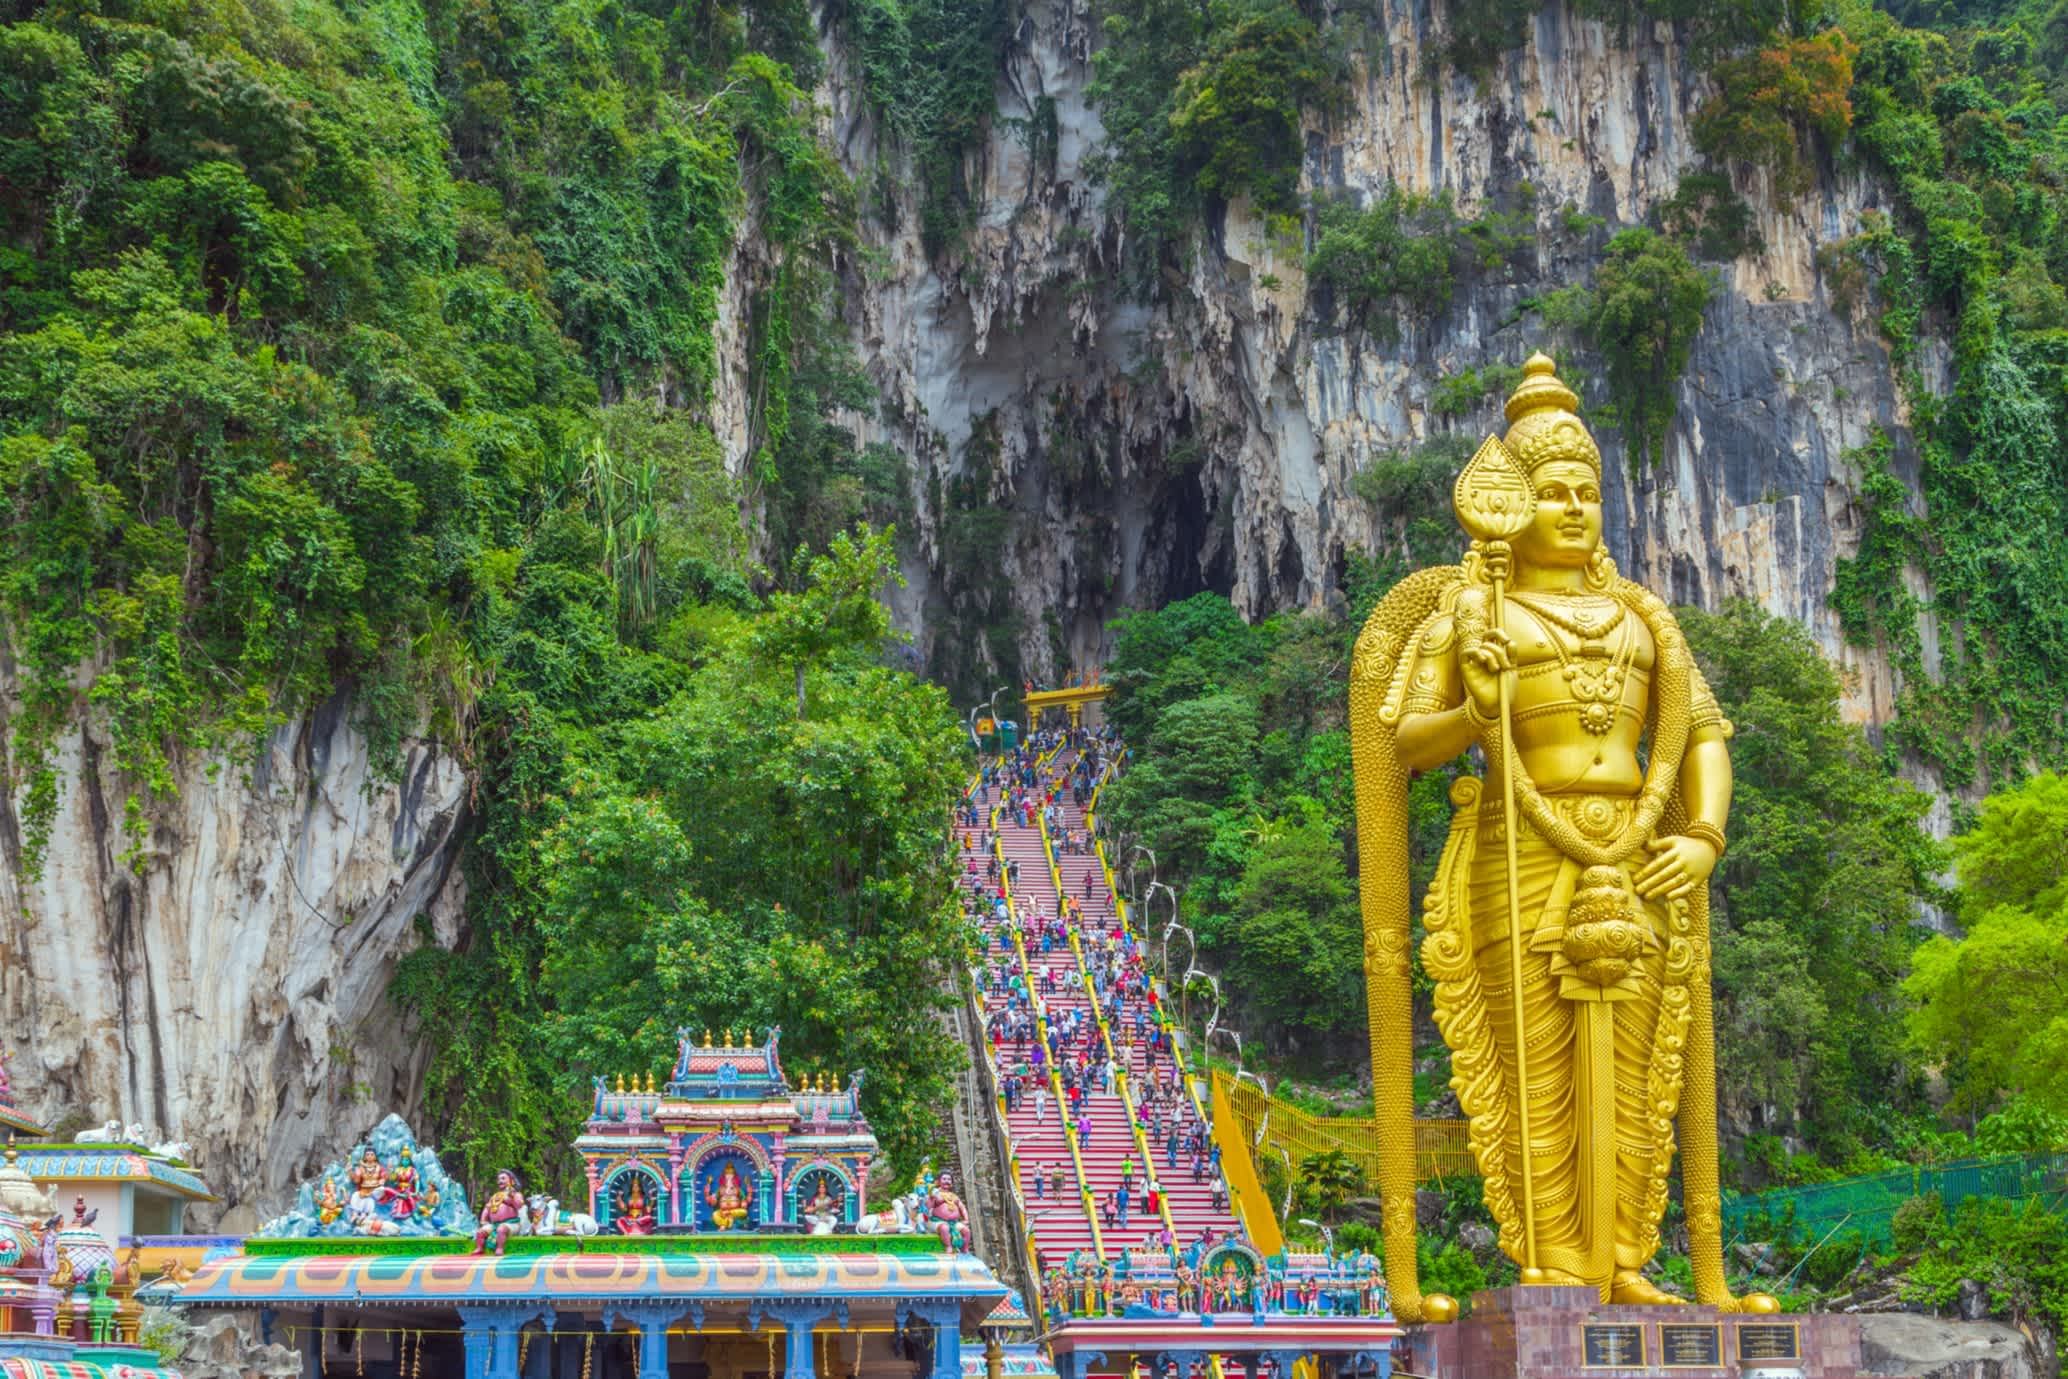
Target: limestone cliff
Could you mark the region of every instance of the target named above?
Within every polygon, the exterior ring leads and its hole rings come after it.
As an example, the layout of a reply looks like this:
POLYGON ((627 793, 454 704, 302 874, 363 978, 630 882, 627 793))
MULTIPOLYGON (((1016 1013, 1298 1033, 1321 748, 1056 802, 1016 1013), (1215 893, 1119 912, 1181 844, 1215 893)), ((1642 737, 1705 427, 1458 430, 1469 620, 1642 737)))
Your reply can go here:
MULTIPOLYGON (((1623 33, 1552 3, 1538 10, 1531 42, 1478 82, 1424 61, 1441 37, 1442 11, 1423 0, 1382 0, 1379 21, 1353 37, 1358 64, 1348 109, 1310 126, 1303 182, 1309 191, 1369 198, 1393 182, 1412 192, 1448 188, 1465 214, 1532 195, 1538 235, 1527 266, 1462 281, 1447 311, 1389 343, 1333 325, 1307 290, 1303 263, 1314 232, 1279 234, 1239 204, 1201 234, 1188 276, 1145 301, 1122 290, 1112 269, 1123 239, 1085 170, 1102 130, 1087 96, 1094 17, 1083 0, 1031 0, 1011 44, 989 143, 970 158, 982 205, 967 245, 934 262, 921 250, 910 184, 894 232, 872 223, 877 262, 854 278, 854 323, 885 402, 880 428, 915 456, 924 540, 899 616, 941 668, 955 665, 940 640, 967 634, 954 609, 981 574, 943 561, 941 489, 948 475, 974 469, 1012 521, 996 556, 1029 672, 1043 674, 1096 660, 1114 613, 1215 588, 1252 614, 1318 603, 1339 580, 1347 554, 1388 540, 1349 480, 1369 460, 1449 426, 1430 412, 1431 389, 1448 374, 1520 361, 1546 333, 1525 300, 1585 277, 1609 234, 1640 221, 1699 160, 1689 123, 1708 91, 1664 24, 1623 33), (1056 113, 1053 156, 1025 136, 1038 106, 1056 113)), ((1886 355, 1872 328, 1834 309, 1816 265, 1817 248, 1855 232, 1877 189, 1856 174, 1826 171, 1810 194, 1783 208, 1764 185, 1745 186, 1766 249, 1727 266, 1680 386, 1674 427, 1657 471, 1628 465, 1620 436, 1606 431, 1610 547, 1625 571, 1683 602, 1707 605, 1742 594, 1809 626, 1827 652, 1861 673, 1851 711, 1874 722, 1887 716, 1888 667, 1845 646, 1827 600, 1835 561, 1851 548, 1855 475, 1841 457, 1880 424, 1898 437, 1898 473, 1914 467, 1886 355)), ((889 156, 834 31, 826 91, 833 143, 858 174, 889 156)), ((1474 438, 1499 423, 1492 400, 1455 426, 1474 438)))
POLYGON ((413 744, 393 780, 375 771, 343 693, 272 735, 251 764, 194 760, 181 773, 179 797, 157 811, 142 859, 125 867, 120 817, 129 786, 110 765, 108 744, 95 726, 77 727, 61 741, 56 765, 65 784, 41 876, 23 876, 20 829, 11 809, 0 816, 7 867, 0 902, 0 1036, 14 1053, 13 1079, 26 1108, 63 1127, 119 1118, 192 1143, 196 1162, 223 1201, 190 1213, 190 1227, 248 1229, 283 1203, 300 1175, 395 1106, 412 1106, 421 1079, 421 1052, 386 997, 396 955, 414 945, 413 924, 423 914, 452 943, 464 894, 455 863, 467 805, 467 775, 449 754, 413 744))
MULTIPOLYGON (((1538 234, 1525 266, 1465 280, 1443 314, 1387 343, 1337 326, 1308 291, 1303 266, 1312 231, 1277 232, 1240 204, 1202 231, 1188 270, 1144 299, 1117 282, 1124 233, 1085 170, 1104 135, 1086 90, 1096 29, 1086 0, 1026 0, 1005 54, 988 141, 967 156, 980 205, 967 241, 937 257, 922 249, 914 179, 875 175, 901 164, 858 82, 839 20, 824 21, 826 136, 849 170, 888 190, 894 213, 865 219, 862 254, 842 266, 850 324, 882 403, 854 427, 910 456, 919 527, 895 613, 938 671, 988 687, 1006 656, 974 649, 979 624, 1010 629, 1020 663, 1037 675, 1097 659, 1115 613, 1217 588, 1251 614, 1320 603, 1339 587, 1348 554, 1392 541, 1349 482, 1372 458, 1442 429, 1429 404, 1437 381, 1468 368, 1517 363, 1542 336, 1524 300, 1585 276, 1609 233, 1640 220, 1697 160, 1688 127, 1706 92, 1667 28, 1621 33, 1552 4, 1539 11, 1531 42, 1483 80, 1428 74, 1443 15, 1425 0, 1379 0, 1346 108, 1310 126, 1304 179, 1310 190, 1369 197, 1393 181, 1410 190, 1450 189, 1464 212, 1533 195, 1538 234), (950 542, 949 479, 975 475, 980 506, 1001 515, 974 550, 950 542), (1054 138, 1030 139, 1033 119, 1053 109, 1054 138)), ((446 751, 416 743, 393 781, 376 772, 344 693, 271 737, 252 765, 190 760, 134 871, 121 862, 122 783, 100 729, 78 726, 61 743, 62 804, 41 879, 24 880, 14 814, 1 808, 0 1035, 16 1053, 16 1083, 46 1116, 143 1121, 187 1141, 227 1202, 198 1222, 247 1227, 282 1204, 297 1177, 388 1109, 415 1110, 421 1058, 385 993, 420 913, 451 943, 463 904, 457 861, 469 794, 466 770, 446 751)), ((1829 171, 1789 208, 1749 186, 1766 251, 1727 267, 1683 381, 1662 467, 1635 471, 1609 432, 1609 541, 1624 569, 1681 601, 1708 604, 1741 592, 1811 626, 1826 649, 1861 672, 1853 711, 1879 720, 1891 698, 1888 667, 1844 646, 1825 598, 1852 535, 1854 477, 1841 457, 1879 423, 1898 435, 1897 472, 1911 465, 1886 356, 1872 329, 1833 309, 1814 251, 1853 232, 1877 191, 1854 174, 1829 171)), ((721 302, 713 422, 739 468, 748 464, 748 284, 765 266, 746 227, 721 302)), ((1496 424, 1491 404, 1456 425, 1474 436, 1496 424)))

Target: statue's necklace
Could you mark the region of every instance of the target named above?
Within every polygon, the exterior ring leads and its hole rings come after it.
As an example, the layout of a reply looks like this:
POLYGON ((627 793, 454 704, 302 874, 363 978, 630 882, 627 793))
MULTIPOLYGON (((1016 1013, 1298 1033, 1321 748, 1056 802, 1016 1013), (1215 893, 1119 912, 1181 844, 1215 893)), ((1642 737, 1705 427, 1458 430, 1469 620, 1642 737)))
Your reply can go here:
POLYGON ((1508 596, 1545 621, 1564 629, 1584 642, 1604 637, 1622 622, 1626 606, 1619 600, 1607 597, 1568 596, 1557 598, 1531 592, 1513 591, 1508 596))
POLYGON ((1613 612, 1586 619, 1583 625, 1595 630, 1583 632, 1573 624, 1581 621, 1578 610, 1560 609, 1565 616, 1554 616, 1534 599, 1519 599, 1529 611, 1580 639, 1577 657, 1568 653, 1561 638, 1554 633, 1546 637, 1560 660, 1562 677, 1570 684, 1581 726, 1590 734, 1604 737, 1614 728, 1620 709, 1625 678, 1635 656, 1638 639, 1623 624, 1621 601, 1612 601, 1613 612), (1620 628, 1621 634, 1613 651, 1604 646, 1600 638, 1620 628))

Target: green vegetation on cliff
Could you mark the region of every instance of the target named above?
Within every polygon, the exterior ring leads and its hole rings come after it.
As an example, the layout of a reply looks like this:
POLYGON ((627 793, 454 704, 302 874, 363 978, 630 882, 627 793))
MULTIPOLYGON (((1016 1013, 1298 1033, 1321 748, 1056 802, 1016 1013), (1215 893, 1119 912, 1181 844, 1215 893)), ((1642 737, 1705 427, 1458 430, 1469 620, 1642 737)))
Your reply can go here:
POLYGON ((937 828, 960 774, 953 720, 939 692, 886 668, 879 592, 895 568, 886 535, 835 535, 908 506, 895 462, 858 447, 832 414, 873 404, 837 328, 828 254, 852 234, 853 195, 812 128, 819 49, 801 2, 606 5, 589 0, 118 3, 15 6, 0 32, 0 611, 21 694, 7 758, 32 869, 60 797, 53 742, 81 712, 103 723, 125 780, 132 863, 152 866, 150 820, 190 754, 247 754, 268 730, 342 690, 390 770, 410 737, 433 736, 476 770, 467 949, 406 961, 397 992, 432 1037, 434 1120, 474 1177, 504 1163, 551 1173, 591 1073, 643 1071, 665 1059, 672 1021, 783 1023, 795 1061, 869 1068, 868 1112, 900 1162, 916 1155, 958 1057, 931 1015, 952 933, 937 828), (746 484, 729 475, 706 417, 721 366, 745 362, 746 484), (742 507, 757 500, 779 559, 771 577, 750 570, 742 507), (720 294, 728 279, 743 306, 741 361, 719 359, 720 294))

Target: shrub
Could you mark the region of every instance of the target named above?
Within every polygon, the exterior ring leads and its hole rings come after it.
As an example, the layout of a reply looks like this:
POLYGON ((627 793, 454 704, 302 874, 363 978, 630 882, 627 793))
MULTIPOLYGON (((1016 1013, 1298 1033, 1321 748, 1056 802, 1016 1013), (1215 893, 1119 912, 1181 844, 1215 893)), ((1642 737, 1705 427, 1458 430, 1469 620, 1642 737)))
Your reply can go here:
POLYGON ((1320 212, 1316 247, 1307 264, 1312 286, 1332 293, 1346 315, 1379 339, 1397 340, 1402 316, 1424 321, 1437 315, 1450 303, 1458 265, 1460 223, 1447 190, 1431 195, 1412 194, 1390 183, 1384 193, 1362 210, 1346 199, 1326 205, 1320 212))
POLYGON ((1747 55, 1719 63, 1713 73, 1719 92, 1696 115, 1693 128, 1697 146, 1712 157, 1758 164, 1772 171, 1777 194, 1785 201, 1807 189, 1812 175, 1800 152, 1798 130, 1806 126, 1834 144, 1843 138, 1853 122, 1849 93, 1858 46, 1844 32, 1833 29, 1815 35, 1790 39, 1747 55))
POLYGON ((1679 243, 1638 227, 1612 237, 1592 291, 1579 304, 1579 324, 1606 360, 1609 381, 1633 458, 1656 464, 1663 456, 1663 438, 1673 416, 1673 390, 1684 368, 1715 286, 1710 274, 1693 263, 1679 243))
POLYGON ((1899 1253, 1907 1254, 1919 1251, 1939 1240, 1945 1233, 1947 1220, 1941 1195, 1935 1191, 1908 1199, 1897 1207, 1891 1218, 1891 1242, 1899 1253))
POLYGON ((1205 60, 1182 75, 1169 124, 1180 168, 1207 196, 1228 199, 1248 194, 1261 210, 1282 212, 1294 209, 1303 147, 1300 125, 1301 109, 1330 96, 1341 82, 1341 66, 1311 22, 1290 4, 1267 3, 1247 12, 1215 34, 1205 60))

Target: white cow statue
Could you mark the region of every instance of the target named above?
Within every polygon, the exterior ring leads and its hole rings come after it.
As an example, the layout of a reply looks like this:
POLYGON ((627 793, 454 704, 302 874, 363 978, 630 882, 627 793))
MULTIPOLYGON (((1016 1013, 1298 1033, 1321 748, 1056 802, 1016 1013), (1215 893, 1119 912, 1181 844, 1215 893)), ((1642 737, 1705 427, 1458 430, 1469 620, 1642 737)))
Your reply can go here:
POLYGON ((600 1226, 596 1218, 586 1213, 562 1211, 559 1199, 533 1193, 527 1200, 529 1233, 538 1236, 570 1236, 585 1237, 599 1234, 600 1226))
POLYGON ((90 1129, 79 1132, 76 1137, 76 1142, 81 1143, 108 1144, 117 1142, 121 1139, 122 1125, 119 1120, 109 1120, 97 1129, 90 1129))
POLYGON ((914 1192, 892 1199, 890 1211, 864 1214, 857 1220, 856 1233, 867 1235, 910 1234, 917 1232, 916 1209, 918 1194, 914 1192))

